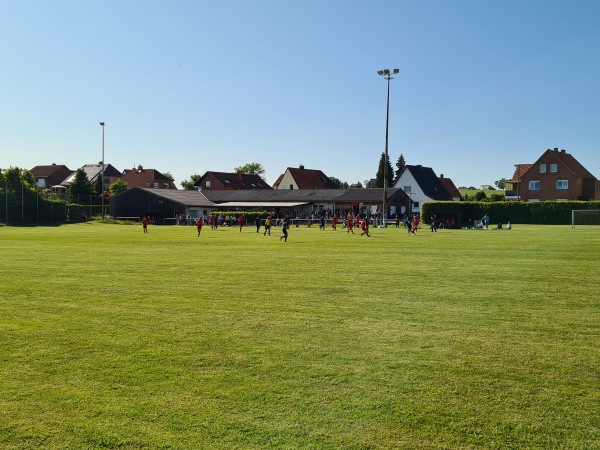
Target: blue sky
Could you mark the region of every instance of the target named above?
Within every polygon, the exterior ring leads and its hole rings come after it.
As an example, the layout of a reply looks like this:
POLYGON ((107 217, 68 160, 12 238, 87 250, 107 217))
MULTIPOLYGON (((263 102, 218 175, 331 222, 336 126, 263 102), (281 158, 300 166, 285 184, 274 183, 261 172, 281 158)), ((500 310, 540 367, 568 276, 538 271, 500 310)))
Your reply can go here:
POLYGON ((72 169, 101 160, 101 121, 105 122, 105 160, 121 170, 138 165, 172 173, 177 182, 208 170, 227 171, 250 162, 260 162, 266 170, 266 179, 270 184, 288 167, 306 166, 351 183, 373 178, 385 145, 386 81, 376 74, 378 69, 401 69, 391 84, 389 150, 392 165, 402 153, 408 164, 422 164, 454 180, 456 186, 489 184, 512 176, 515 163, 533 163, 548 147, 566 149, 598 178, 600 172, 600 1, 420 1, 256 0, 202 1, 42 1, 20 0, 0 3, 0 167, 65 164, 72 169))

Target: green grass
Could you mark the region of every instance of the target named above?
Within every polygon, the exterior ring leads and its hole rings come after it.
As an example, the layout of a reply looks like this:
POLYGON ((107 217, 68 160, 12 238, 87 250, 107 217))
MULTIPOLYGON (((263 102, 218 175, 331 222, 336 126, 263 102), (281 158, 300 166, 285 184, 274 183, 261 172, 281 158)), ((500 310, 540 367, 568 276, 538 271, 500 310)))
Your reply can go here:
POLYGON ((498 189, 494 190, 470 189, 458 189, 460 193, 463 197, 467 194, 470 198, 474 198, 477 192, 483 192, 486 196, 486 197, 490 198, 492 194, 503 194, 506 192, 503 190, 498 189))
POLYGON ((517 226, 511 231, 422 230, 409 237, 403 228, 373 229, 371 238, 304 227, 291 229, 288 243, 279 240, 279 228, 269 238, 247 229, 204 229, 198 239, 194 227, 150 227, 146 236, 138 226, 91 223, 48 228, 0 228, 0 449, 56 448, 365 449, 600 449, 600 286, 600 226, 573 231, 567 226, 517 226))

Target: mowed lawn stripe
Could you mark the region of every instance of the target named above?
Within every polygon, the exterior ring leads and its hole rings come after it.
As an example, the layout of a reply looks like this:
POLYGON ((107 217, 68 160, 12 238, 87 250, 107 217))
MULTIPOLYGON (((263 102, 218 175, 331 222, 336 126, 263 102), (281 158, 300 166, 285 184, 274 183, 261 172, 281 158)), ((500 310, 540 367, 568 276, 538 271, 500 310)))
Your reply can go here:
POLYGON ((47 228, 0 228, 2 284, 0 303, 0 446, 9 448, 403 448, 598 448, 600 308, 598 282, 600 230, 552 226, 516 226, 512 231, 442 230, 434 234, 425 228, 408 237, 405 228, 372 229, 372 238, 306 226, 290 228, 288 243, 279 239, 282 230, 274 228, 269 238, 253 228, 203 228, 200 238, 192 226, 150 226, 146 236, 140 226, 93 223, 47 228))

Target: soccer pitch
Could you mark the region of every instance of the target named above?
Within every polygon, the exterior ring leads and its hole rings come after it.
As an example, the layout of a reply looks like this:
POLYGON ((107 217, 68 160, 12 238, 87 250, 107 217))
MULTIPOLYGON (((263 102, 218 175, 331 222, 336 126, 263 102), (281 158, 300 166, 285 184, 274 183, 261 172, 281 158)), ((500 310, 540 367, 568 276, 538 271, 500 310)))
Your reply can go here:
POLYGON ((269 238, 251 227, 211 229, 205 225, 199 238, 193 226, 151 226, 145 236, 140 225, 115 225, 95 222, 54 227, 22 228, 0 227, 1 276, 0 305, 0 449, 54 448, 361 449, 600 449, 600 227, 540 226, 515 225, 513 230, 420 230, 410 237, 404 228, 371 229, 372 237, 304 226, 290 229, 288 242, 280 241, 281 229, 274 228, 269 238))

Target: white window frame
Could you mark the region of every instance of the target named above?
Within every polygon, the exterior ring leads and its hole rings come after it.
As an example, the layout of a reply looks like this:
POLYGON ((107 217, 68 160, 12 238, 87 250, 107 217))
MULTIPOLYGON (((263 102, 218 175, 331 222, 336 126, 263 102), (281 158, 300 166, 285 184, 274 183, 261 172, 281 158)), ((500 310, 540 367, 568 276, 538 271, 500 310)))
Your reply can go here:
POLYGON ((206 189, 210 189, 211 187, 211 182, 210 180, 206 180, 205 183, 205 187, 206 189))
POLYGON ((567 190, 569 189, 568 180, 557 180, 556 183, 556 189, 559 190, 567 190))
POLYGON ((557 171, 557 165, 556 163, 552 163, 551 165, 550 163, 550 172, 552 173, 556 173, 557 171))
POLYGON ((540 181, 538 180, 530 180, 528 185, 528 189, 531 191, 535 191, 540 190, 540 181))
POLYGON ((539 169, 539 173, 546 173, 547 169, 547 168, 546 164, 540 164, 539 169))

